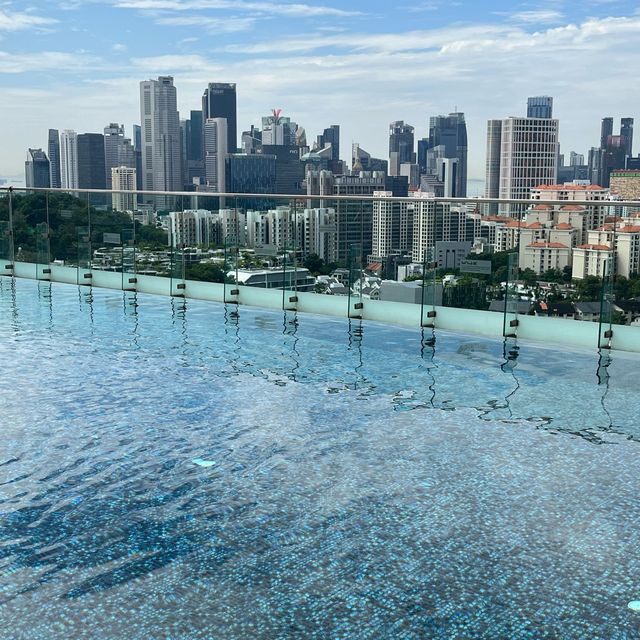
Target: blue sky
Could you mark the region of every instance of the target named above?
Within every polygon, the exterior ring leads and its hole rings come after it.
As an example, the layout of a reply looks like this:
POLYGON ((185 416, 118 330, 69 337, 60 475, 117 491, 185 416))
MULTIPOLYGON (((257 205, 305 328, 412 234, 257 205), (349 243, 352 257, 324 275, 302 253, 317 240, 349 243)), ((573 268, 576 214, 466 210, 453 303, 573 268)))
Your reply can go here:
POLYGON ((416 137, 426 136, 429 116, 453 111, 456 106, 467 115, 470 143, 469 176, 484 178, 486 119, 524 114, 527 95, 553 95, 563 151, 585 152, 599 141, 599 120, 606 115, 640 117, 640 10, 637 2, 600 0, 537 2, 404 0, 343 3, 332 0, 273 2, 266 0, 0 0, 0 111, 1 133, 0 176, 22 175, 26 149, 46 145, 47 128, 73 128, 79 132, 99 131, 111 121, 124 123, 128 133, 139 118, 139 81, 162 74, 174 75, 181 114, 198 108, 204 87, 210 81, 237 82, 240 131, 277 106, 306 129, 310 140, 330 123, 342 125, 342 158, 349 159, 351 142, 357 141, 373 155, 386 156, 389 121, 402 119, 416 127, 416 137))

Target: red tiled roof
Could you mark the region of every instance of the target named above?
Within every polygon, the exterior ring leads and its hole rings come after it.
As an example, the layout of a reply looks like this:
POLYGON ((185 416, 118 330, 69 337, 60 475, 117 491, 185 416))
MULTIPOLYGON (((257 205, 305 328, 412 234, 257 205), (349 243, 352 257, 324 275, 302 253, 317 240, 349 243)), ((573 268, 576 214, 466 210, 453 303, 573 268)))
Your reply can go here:
POLYGON ((487 221, 502 222, 507 222, 512 220, 512 218, 505 216, 492 215, 482 216, 481 220, 487 221))
POLYGON ((545 227, 539 222, 533 222, 533 223, 526 225, 525 225, 527 229, 541 229, 545 227))
POLYGON ((573 185, 569 184, 567 185, 539 185, 534 189, 548 191, 552 190, 569 191, 601 190, 604 190, 604 188, 598 185, 573 185))
POLYGON ((539 248, 549 248, 566 249, 570 248, 568 246, 562 243, 552 242, 547 242, 542 241, 533 243, 527 245, 528 247, 539 248))
POLYGON ((621 233, 640 233, 640 225, 628 225, 630 226, 621 227, 618 231, 621 233))
POLYGON ((577 247, 579 249, 595 250, 600 251, 609 251, 611 250, 609 246, 605 245, 591 244, 584 244, 577 247))
POLYGON ((564 205, 559 209, 562 211, 582 211, 584 210, 584 206, 575 204, 572 204, 568 205, 564 205))
POLYGON ((570 230, 574 228, 570 223, 558 223, 554 228, 554 229, 559 230, 570 230))
POLYGON ((372 271, 376 271, 382 268, 382 263, 376 262, 375 262, 368 265, 367 270, 372 271))

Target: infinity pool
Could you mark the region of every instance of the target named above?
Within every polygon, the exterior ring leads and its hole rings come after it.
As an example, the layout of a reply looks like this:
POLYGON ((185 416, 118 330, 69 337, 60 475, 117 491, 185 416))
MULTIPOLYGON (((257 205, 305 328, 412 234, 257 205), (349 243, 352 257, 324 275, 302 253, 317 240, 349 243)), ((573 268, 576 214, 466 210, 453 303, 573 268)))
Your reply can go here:
POLYGON ((638 639, 640 616, 626 606, 640 597, 640 483, 639 356, 566 350, 438 332, 434 348, 428 344, 433 334, 374 324, 100 290, 0 278, 0 637, 13 640, 128 639, 219 640, 330 639, 638 639))

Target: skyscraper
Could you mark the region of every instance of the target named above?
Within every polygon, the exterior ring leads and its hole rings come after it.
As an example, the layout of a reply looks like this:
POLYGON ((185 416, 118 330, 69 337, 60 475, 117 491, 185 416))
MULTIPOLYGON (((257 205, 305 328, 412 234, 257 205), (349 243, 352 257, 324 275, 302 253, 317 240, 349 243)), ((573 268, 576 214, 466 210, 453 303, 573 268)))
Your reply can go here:
POLYGON ((535 97, 529 97, 527 104, 527 118, 532 118, 551 119, 553 116, 553 98, 548 96, 537 96, 535 97))
POLYGON ((224 118, 227 120, 227 142, 226 146, 229 153, 235 153, 237 150, 237 108, 236 83, 209 83, 204 93, 202 100, 202 121, 206 122, 207 119, 224 118))
POLYGON ((600 148, 605 149, 608 143, 609 137, 613 135, 613 117, 607 117, 602 119, 601 128, 601 135, 600 148))
MULTIPOLYGON (((495 119, 488 121, 487 128, 486 174, 485 196, 488 198, 499 198, 500 190, 500 173, 501 153, 502 131, 502 120, 495 119)), ((498 206, 495 202, 488 205, 488 213, 494 215, 498 213, 498 206)))
POLYGON ((78 188, 83 189, 106 189, 105 156, 104 135, 95 133, 86 133, 77 135, 78 188))
POLYGON ((36 188, 40 187, 45 188, 50 188, 50 163, 45 152, 41 149, 33 149, 29 148, 27 159, 25 162, 25 183, 27 188, 32 187, 36 188))
POLYGON ((77 133, 72 130, 63 130, 60 135, 60 156, 61 178, 61 188, 78 189, 78 160, 77 133))
POLYGON ((59 133, 57 129, 49 129, 48 136, 48 156, 50 164, 50 184, 51 188, 61 188, 60 148, 59 133))
MULTIPOLYGON (((502 120, 492 120, 488 121, 487 136, 486 197, 497 197, 507 199, 530 199, 530 189, 538 186, 555 184, 557 180, 557 167, 559 146, 558 139, 559 120, 548 118, 521 118, 512 117, 502 120)), ((506 205, 498 206, 499 211, 519 217, 526 205, 506 205)))
POLYGON ((400 165, 404 163, 415 164, 414 141, 414 127, 403 122, 405 121, 394 121, 389 126, 389 174, 395 176, 400 175, 400 165))
POLYGON ((116 123, 110 123, 104 130, 105 167, 106 175, 106 189, 112 189, 112 177, 111 168, 126 166, 124 167, 136 168, 136 163, 135 152, 130 139, 125 137, 125 133, 124 126, 116 123))
POLYGON ((627 157, 632 157, 633 138, 633 134, 634 118, 621 118, 621 125, 620 134, 624 139, 625 153, 627 157))
POLYGON ((205 178, 207 191, 223 193, 225 189, 225 161, 227 153, 227 122, 225 118, 209 118, 204 122, 205 178))
POLYGON ((136 176, 136 188, 141 191, 142 187, 142 146, 141 125, 134 124, 132 128, 133 134, 133 145, 135 158, 136 176))
POLYGON ((317 137, 317 145, 320 150, 328 145, 331 145, 331 157, 332 161, 336 161, 340 160, 340 125, 332 125, 328 128, 324 129, 323 133, 317 137))
POLYGON ((444 195, 448 197, 466 197, 467 189, 467 157, 468 153, 467 132, 464 113, 457 112, 444 116, 436 116, 430 118, 428 146, 426 153, 426 173, 439 176, 439 180, 447 185, 444 190, 444 195))
POLYGON ((605 187, 609 187, 611 170, 624 169, 627 165, 627 159, 632 156, 634 118, 621 118, 620 135, 613 135, 613 117, 607 117, 602 119, 600 147, 591 149, 589 153, 589 173, 592 184, 596 184, 605 187))
POLYGON ((157 79, 140 82, 141 100, 142 151, 142 185, 144 190, 169 191, 179 191, 182 187, 180 132, 179 115, 177 109, 177 93, 171 76, 161 76, 157 79))

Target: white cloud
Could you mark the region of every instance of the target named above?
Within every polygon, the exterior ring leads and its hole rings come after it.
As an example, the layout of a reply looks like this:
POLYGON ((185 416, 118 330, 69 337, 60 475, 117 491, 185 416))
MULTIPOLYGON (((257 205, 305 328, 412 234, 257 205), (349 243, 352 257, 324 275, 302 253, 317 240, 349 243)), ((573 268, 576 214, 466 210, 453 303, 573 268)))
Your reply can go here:
POLYGON ((58 22, 56 19, 38 16, 28 12, 13 12, 0 9, 0 31, 18 31, 36 29, 41 30, 50 27, 58 22))
MULTIPOLYGON (((198 107, 204 86, 214 80, 237 82, 239 129, 245 129, 277 105, 307 129, 310 139, 327 124, 341 124, 343 156, 348 157, 351 141, 359 141, 369 153, 386 156, 388 123, 401 118, 416 127, 416 138, 426 135, 429 116, 452 111, 456 106, 467 115, 470 149, 469 177, 483 177, 486 119, 524 114, 528 95, 552 95, 560 125, 562 149, 584 152, 599 140, 599 122, 604 115, 640 117, 640 85, 628 80, 629 69, 640 68, 640 17, 592 19, 529 33, 523 25, 494 24, 382 34, 313 34, 308 38, 268 39, 253 45, 234 48, 234 56, 211 55, 199 46, 197 54, 132 57, 125 77, 104 74, 78 73, 78 79, 55 76, 45 110, 40 99, 22 109, 18 96, 0 103, 0 120, 21 123, 7 132, 0 161, 0 173, 17 173, 24 148, 46 144, 46 128, 70 126, 80 131, 99 131, 110 121, 134 123, 139 120, 138 83, 144 78, 173 73, 178 91, 179 106, 182 114, 198 107), (90 76, 91 85, 81 81, 90 76)), ((77 54, 66 60, 44 59, 46 65, 83 70, 77 54)), ((8 61, 28 72, 37 70, 40 60, 15 56, 8 61)), ((0 53, 0 69, 7 55, 0 53)))
POLYGON ((20 74, 53 70, 65 72, 80 72, 85 73, 101 66, 101 59, 84 53, 44 52, 17 54, 0 51, 0 74, 20 74))
POLYGON ((155 21, 160 25, 177 26, 188 26, 204 28, 219 33, 231 33, 251 30, 255 25, 257 19, 249 17, 244 18, 240 17, 235 17, 215 18, 196 15, 190 16, 175 16, 159 18, 155 21))
POLYGON ((219 66, 213 64, 206 58, 199 55, 165 55, 160 56, 141 58, 133 58, 131 61, 132 65, 144 72, 153 74, 156 73, 160 75, 173 74, 180 72, 186 72, 210 70, 219 66))
POLYGON ((561 12, 553 10, 533 10, 531 11, 525 11, 514 13, 509 16, 511 20, 518 23, 533 24, 551 24, 558 23, 564 19, 564 16, 561 12))
POLYGON ((300 3, 291 4, 280 2, 253 1, 243 2, 235 0, 111 0, 115 7, 151 11, 183 11, 206 10, 226 10, 255 12, 293 17, 348 16, 360 15, 360 12, 340 9, 319 5, 304 4, 300 3))

